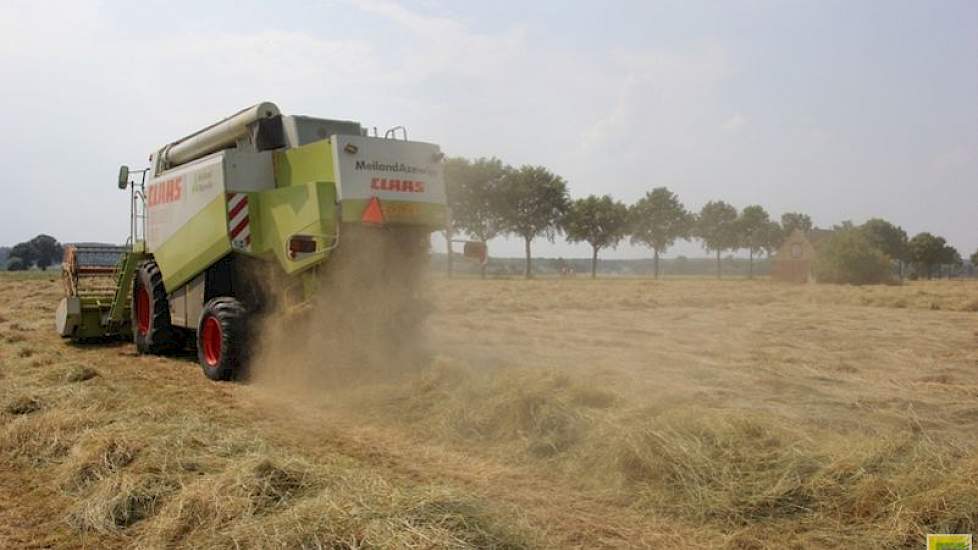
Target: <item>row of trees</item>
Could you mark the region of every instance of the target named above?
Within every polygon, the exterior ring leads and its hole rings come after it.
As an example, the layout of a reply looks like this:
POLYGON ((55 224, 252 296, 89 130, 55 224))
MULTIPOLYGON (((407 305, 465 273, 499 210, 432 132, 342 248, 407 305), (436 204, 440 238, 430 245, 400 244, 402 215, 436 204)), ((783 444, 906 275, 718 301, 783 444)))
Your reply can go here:
MULTIPOLYGON (((753 276, 753 260, 757 255, 773 253, 796 228, 809 233, 813 228, 812 218, 802 213, 784 213, 777 222, 760 205, 750 205, 740 211, 724 201, 710 201, 697 213, 687 210, 676 194, 664 187, 655 188, 631 206, 604 195, 571 200, 565 181, 545 168, 536 166, 509 167, 496 158, 471 160, 462 158, 452 158, 446 161, 445 174, 451 217, 448 231, 449 251, 453 232, 460 232, 484 243, 498 236, 508 235, 523 238, 525 246, 525 276, 532 276, 531 242, 542 236, 553 242, 557 234, 564 234, 569 242, 587 242, 591 247, 591 273, 595 277, 598 255, 601 250, 615 247, 627 236, 632 244, 646 246, 652 250, 655 277, 659 276, 659 257, 679 240, 699 239, 705 250, 716 256, 717 277, 722 276, 721 254, 746 249, 750 258, 749 276, 753 276)), ((922 232, 910 239, 903 229, 883 219, 875 218, 858 227, 847 221, 833 229, 837 232, 858 234, 837 249, 852 251, 853 246, 869 247, 871 256, 881 258, 879 265, 898 262, 901 277, 907 264, 914 266, 915 273, 929 278, 936 266, 962 263, 961 256, 943 238, 922 232)), ((977 251, 970 260, 978 265, 977 251)))
POLYGON ((451 217, 449 233, 449 248, 452 232, 462 232, 483 243, 503 234, 524 239, 526 259, 525 276, 532 276, 531 242, 542 236, 553 242, 557 234, 564 234, 569 242, 587 242, 592 248, 592 278, 596 275, 597 258, 601 250, 615 247, 627 236, 633 244, 649 247, 653 251, 655 277, 659 276, 659 257, 679 240, 699 239, 707 251, 716 255, 718 276, 722 275, 721 256, 724 252, 745 249, 749 252, 752 276, 754 256, 773 252, 795 228, 812 229, 812 221, 807 215, 796 213, 783 214, 780 225, 760 205, 751 205, 738 212, 735 207, 723 201, 710 201, 697 214, 687 210, 676 194, 664 187, 653 189, 631 207, 607 195, 571 200, 565 181, 545 168, 536 166, 510 167, 495 158, 470 160, 462 158, 452 158, 446 161, 445 173, 451 217))
POLYGON ((30 269, 33 265, 43 270, 52 265, 61 262, 63 257, 63 247, 55 238, 45 234, 41 234, 28 241, 18 243, 9 250, 5 268, 10 271, 20 271, 30 269))
MULTIPOLYGON (((857 247, 870 250, 862 252, 864 258, 868 258, 867 254, 874 253, 883 258, 882 262, 889 273, 889 267, 892 262, 898 263, 899 275, 903 277, 907 266, 911 267, 913 276, 930 278, 934 275, 935 269, 941 266, 961 266, 964 262, 959 252, 942 237, 924 231, 910 238, 902 228, 880 218, 873 218, 858 227, 848 221, 834 228, 836 235, 836 244, 846 243, 844 247, 853 250, 857 247)), ((973 265, 978 259, 978 251, 971 258, 973 265)), ((824 257, 829 254, 819 254, 824 257)))

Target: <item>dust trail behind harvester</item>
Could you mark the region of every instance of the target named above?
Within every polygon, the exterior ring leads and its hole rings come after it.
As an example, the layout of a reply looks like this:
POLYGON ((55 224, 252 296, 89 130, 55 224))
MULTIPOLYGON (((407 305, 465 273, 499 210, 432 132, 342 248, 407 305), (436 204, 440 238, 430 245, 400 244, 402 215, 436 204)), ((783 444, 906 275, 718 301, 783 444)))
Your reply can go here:
POLYGON ((414 371, 422 367, 427 351, 424 322, 431 308, 423 284, 428 264, 428 231, 409 228, 350 227, 341 236, 340 244, 330 262, 317 274, 319 287, 311 307, 292 312, 286 305, 285 289, 267 289, 275 304, 256 326, 248 378, 260 387, 293 391, 303 389, 316 392, 371 380, 390 380, 393 376, 414 371))

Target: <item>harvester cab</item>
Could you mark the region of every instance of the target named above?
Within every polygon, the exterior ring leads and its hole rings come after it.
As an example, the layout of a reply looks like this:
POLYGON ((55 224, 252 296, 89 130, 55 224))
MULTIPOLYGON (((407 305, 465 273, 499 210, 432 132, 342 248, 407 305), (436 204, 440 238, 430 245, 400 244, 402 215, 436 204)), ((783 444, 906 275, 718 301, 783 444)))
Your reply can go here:
MULTIPOLYGON (((97 295, 80 295, 73 285, 86 274, 84 262, 65 265, 66 294, 58 313, 59 333, 76 340, 115 335, 132 337, 139 353, 165 353, 195 341, 201 366, 208 378, 224 380, 236 375, 246 358, 249 318, 272 307, 289 309, 308 306, 335 262, 365 268, 364 277, 383 276, 401 282, 415 280, 426 263, 430 233, 444 227, 446 212, 441 150, 437 145, 407 140, 407 131, 400 127, 373 137, 357 122, 282 114, 276 105, 265 102, 250 107, 153 151, 148 170, 119 169, 118 187, 131 191, 130 238, 111 264, 98 267, 114 284, 97 295), (376 270, 359 259, 363 248, 382 251, 386 268, 376 270)), ((398 316, 396 299, 389 306, 393 318, 398 316)), ((78 247, 76 258, 83 259, 88 251, 78 247)))

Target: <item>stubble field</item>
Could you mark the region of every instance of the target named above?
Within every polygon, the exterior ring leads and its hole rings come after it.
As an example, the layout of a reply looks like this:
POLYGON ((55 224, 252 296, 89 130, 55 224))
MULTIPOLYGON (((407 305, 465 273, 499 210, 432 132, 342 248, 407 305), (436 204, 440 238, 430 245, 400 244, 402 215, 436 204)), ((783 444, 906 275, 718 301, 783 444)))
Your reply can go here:
MULTIPOLYGON (((833 548, 847 546, 920 548, 926 533, 978 531, 978 322, 978 283, 968 281, 917 282, 887 287, 786 286, 766 281, 651 280, 431 280, 434 312, 427 323, 434 357, 420 365, 401 364, 332 376, 276 376, 291 369, 266 356, 253 383, 215 384, 204 379, 191 354, 179 357, 137 356, 129 343, 75 347, 53 334, 52 313, 62 291, 55 277, 21 279, 0 277, 0 547, 453 548, 833 548)), ((330 354, 311 361, 330 371, 330 354)))

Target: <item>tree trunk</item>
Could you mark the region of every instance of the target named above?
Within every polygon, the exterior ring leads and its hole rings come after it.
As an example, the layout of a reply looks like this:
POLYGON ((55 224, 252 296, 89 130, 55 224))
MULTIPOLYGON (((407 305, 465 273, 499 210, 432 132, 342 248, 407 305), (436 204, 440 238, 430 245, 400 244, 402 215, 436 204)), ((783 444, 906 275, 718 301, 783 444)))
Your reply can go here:
POLYGON ((592 254, 592 261, 591 278, 596 280, 596 272, 598 253, 598 247, 592 246, 593 251, 592 254))
POLYGON ((447 264, 446 266, 448 279, 453 276, 453 261, 452 238, 452 233, 450 229, 446 227, 445 235, 446 239, 446 244, 447 264))
POLYGON ((480 264, 480 276, 481 280, 486 278, 487 266, 487 262, 485 262, 480 264))
POLYGON ((753 279, 753 262, 754 254, 753 249, 749 249, 749 279, 753 279))
POLYGON ((654 279, 659 280, 659 249, 654 247, 654 279))
POLYGON ((532 278, 532 269, 531 246, 531 238, 527 237, 524 237, 525 241, 525 253, 526 257, 525 262, 525 278, 528 279, 532 278))
POLYGON ((720 279, 722 278, 721 257, 721 251, 718 249, 716 252, 717 274, 717 278, 720 279))

